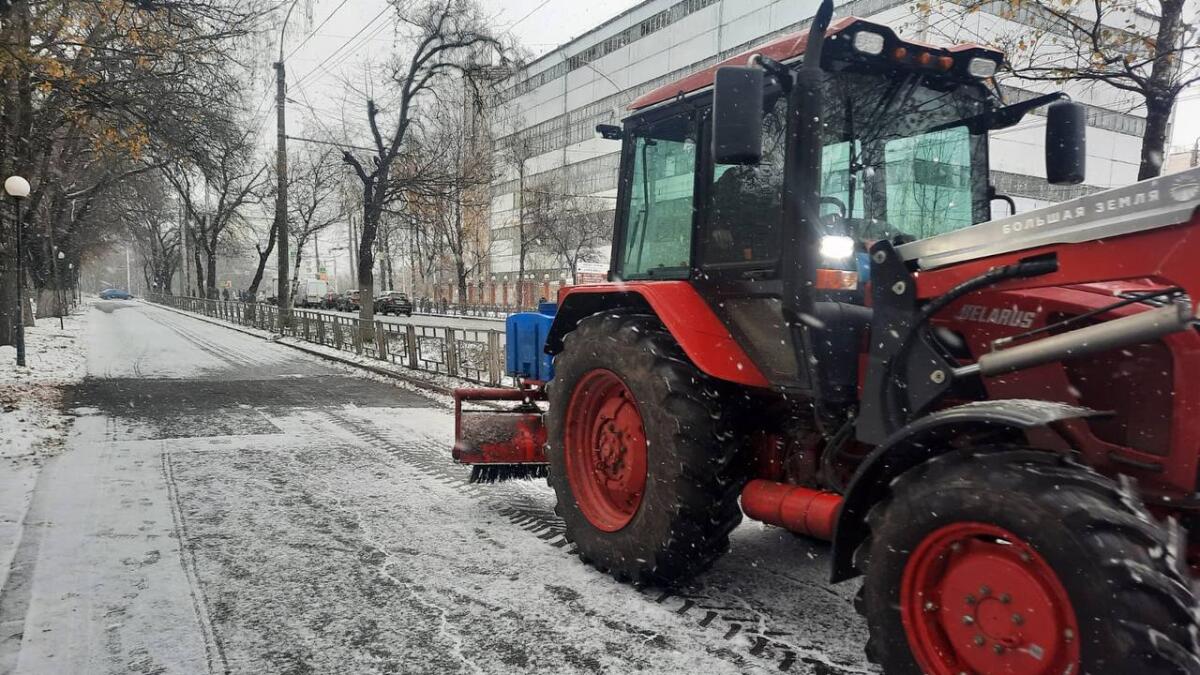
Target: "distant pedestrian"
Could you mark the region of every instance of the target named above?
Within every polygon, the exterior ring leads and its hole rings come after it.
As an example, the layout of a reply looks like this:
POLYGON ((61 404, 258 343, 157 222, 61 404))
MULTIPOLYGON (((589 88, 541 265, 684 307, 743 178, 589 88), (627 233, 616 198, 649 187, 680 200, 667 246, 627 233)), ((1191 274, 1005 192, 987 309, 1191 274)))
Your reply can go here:
POLYGON ((230 298, 230 293, 228 288, 227 287, 222 289, 222 299, 227 302, 230 298))

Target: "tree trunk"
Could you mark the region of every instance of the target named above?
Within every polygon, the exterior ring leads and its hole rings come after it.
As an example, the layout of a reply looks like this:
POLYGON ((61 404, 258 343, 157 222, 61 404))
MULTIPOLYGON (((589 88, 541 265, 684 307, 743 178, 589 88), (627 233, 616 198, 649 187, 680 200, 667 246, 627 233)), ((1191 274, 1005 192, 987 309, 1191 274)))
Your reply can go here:
POLYGON ((253 277, 250 285, 247 290, 248 300, 251 303, 257 303, 257 298, 258 290, 264 275, 267 262, 275 247, 277 231, 277 224, 273 221, 270 230, 266 250, 259 250, 259 260, 253 277))
POLYGON ((206 297, 209 299, 218 299, 216 272, 216 253, 214 244, 212 251, 206 251, 206 276, 205 281, 206 297))
MULTIPOLYGON (((364 186, 364 206, 361 239, 359 243, 358 279, 360 288, 360 307, 361 333, 364 340, 373 338, 372 324, 374 316, 374 306, 375 286, 373 253, 379 220, 382 210, 382 198, 377 205, 373 188, 374 182, 379 180, 377 175, 372 181, 364 186)), ((384 182, 380 182, 380 191, 382 191, 384 182)))
POLYGON ((193 249, 193 260, 196 272, 196 296, 200 298, 203 294, 201 290, 205 288, 205 282, 204 269, 198 244, 193 249))
POLYGON ((518 208, 518 249, 519 265, 517 283, 518 288, 522 287, 523 283, 525 268, 526 245, 525 228, 525 187, 526 173, 524 160, 521 159, 518 169, 518 197, 519 201, 518 208))
POLYGON ((1146 127, 1142 143, 1138 180, 1143 180, 1160 175, 1165 158, 1169 120, 1178 92, 1176 85, 1183 59, 1180 52, 1183 29, 1182 15, 1185 0, 1160 0, 1161 12, 1155 44, 1155 60, 1146 84, 1146 127))
POLYGON ((1138 180, 1144 180, 1160 175, 1165 155, 1168 127, 1174 99, 1158 95, 1146 96, 1146 129, 1142 141, 1138 180))
POLYGON ((300 279, 300 270, 302 259, 302 252, 307 238, 299 237, 295 243, 295 258, 292 276, 292 291, 290 294, 291 307, 296 307, 296 297, 301 290, 300 279))
POLYGON ((36 318, 41 319, 55 317, 67 314, 68 311, 65 292, 60 289, 49 287, 36 290, 37 306, 36 318))
POLYGON ((468 274, 461 256, 456 257, 456 269, 458 292, 459 296, 457 301, 461 304, 465 304, 468 298, 467 285, 467 280, 468 274))

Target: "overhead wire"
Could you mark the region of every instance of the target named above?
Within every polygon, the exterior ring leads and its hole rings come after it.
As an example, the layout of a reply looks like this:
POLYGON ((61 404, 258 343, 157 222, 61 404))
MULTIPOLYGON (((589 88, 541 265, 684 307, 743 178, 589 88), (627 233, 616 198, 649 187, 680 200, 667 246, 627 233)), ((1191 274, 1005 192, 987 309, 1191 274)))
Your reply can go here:
POLYGON ((505 27, 505 32, 509 31, 513 28, 526 20, 548 5, 551 0, 544 0, 539 5, 529 12, 513 23, 505 27))
POLYGON ((306 44, 313 36, 317 34, 322 27, 343 7, 350 1, 348 0, 342 0, 342 2, 330 12, 322 22, 314 29, 294 48, 284 57, 283 62, 287 60, 306 44))
POLYGON ((330 61, 345 49, 361 35, 369 29, 392 8, 389 4, 382 10, 349 39, 343 43, 323 60, 299 78, 296 82, 297 85, 301 84, 314 74, 320 68, 330 61))

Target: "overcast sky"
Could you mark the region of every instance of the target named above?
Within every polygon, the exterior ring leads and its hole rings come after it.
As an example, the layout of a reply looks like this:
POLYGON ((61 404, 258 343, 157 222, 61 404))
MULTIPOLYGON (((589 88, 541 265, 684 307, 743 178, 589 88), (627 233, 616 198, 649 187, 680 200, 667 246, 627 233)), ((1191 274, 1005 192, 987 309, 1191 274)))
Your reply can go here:
MULTIPOLYGON (((345 81, 363 93, 382 80, 382 72, 363 67, 371 59, 378 63, 392 50, 392 13, 384 0, 302 0, 289 25, 286 47, 290 99, 296 100, 289 113, 289 134, 303 134, 324 138, 331 134, 341 135, 341 111, 346 108, 356 121, 362 117, 363 96, 351 94, 344 107, 345 81), (312 21, 306 25, 303 8, 306 2, 312 2, 312 21)), ((538 56, 636 5, 640 0, 480 0, 497 29, 514 37, 538 56)), ((1194 89, 1186 94, 1178 112, 1172 145, 1189 147, 1200 134, 1200 90, 1194 89)), ((260 138, 265 145, 273 145, 273 116, 266 86, 271 69, 263 68, 264 75, 251 106, 257 106, 260 138)))
MULTIPOLYGON (((343 102, 347 82, 355 89, 366 91, 383 80, 383 73, 363 64, 382 62, 393 46, 392 12, 384 0, 312 0, 312 22, 306 22, 303 9, 307 0, 301 0, 296 13, 289 22, 285 47, 289 96, 297 104, 289 107, 288 128, 291 135, 307 134, 321 138, 341 130, 340 116, 344 107, 357 118, 363 117, 364 97, 352 94, 343 102)), ((536 55, 540 55, 637 4, 639 0, 598 0, 592 3, 573 0, 479 0, 497 30, 511 36, 536 55)), ((271 72, 269 66, 262 69, 257 95, 251 100, 251 107, 258 111, 260 142, 273 147, 274 117, 267 85, 271 72)), ((277 52, 269 57, 272 62, 279 56, 277 52)))

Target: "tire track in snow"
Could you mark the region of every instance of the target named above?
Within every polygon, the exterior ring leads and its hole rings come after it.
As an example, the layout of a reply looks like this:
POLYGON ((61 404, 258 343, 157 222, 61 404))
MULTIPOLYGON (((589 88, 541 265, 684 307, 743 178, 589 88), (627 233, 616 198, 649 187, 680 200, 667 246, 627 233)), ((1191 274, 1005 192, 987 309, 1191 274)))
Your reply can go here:
POLYGON ((204 352, 214 357, 220 361, 224 361, 235 367, 240 366, 254 366, 259 364, 252 355, 240 352, 202 337, 192 329, 185 327, 184 322, 178 320, 174 317, 169 317, 169 313, 164 310, 159 310, 150 318, 168 328, 185 340, 204 352))
POLYGON ((176 543, 179 548, 180 563, 188 583, 188 590, 201 632, 201 637, 207 657, 209 673, 226 674, 231 672, 223 644, 212 625, 209 601, 199 577, 195 548, 192 544, 193 540, 188 533, 187 523, 179 501, 178 490, 173 470, 171 454, 163 442, 164 447, 161 457, 162 474, 168 493, 168 502, 172 517, 176 543))
MULTIPOLYGON (((847 675, 873 672, 833 663, 821 649, 794 644, 788 639, 803 637, 776 624, 762 612, 749 606, 743 598, 730 594, 725 598, 690 590, 672 590, 647 586, 637 589, 650 601, 667 608, 703 629, 721 633, 721 640, 728 641, 755 659, 769 662, 772 668, 781 672, 813 672, 819 675, 847 675)), ((381 449, 439 482, 486 503, 513 524, 574 557, 561 520, 554 512, 553 498, 541 499, 515 484, 496 483, 484 486, 468 483, 466 474, 452 462, 448 451, 432 439, 393 439, 370 422, 336 411, 323 411, 333 422, 366 444, 381 449)))

